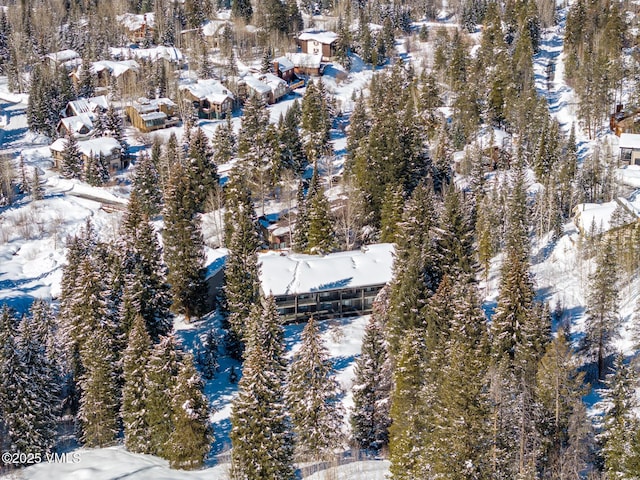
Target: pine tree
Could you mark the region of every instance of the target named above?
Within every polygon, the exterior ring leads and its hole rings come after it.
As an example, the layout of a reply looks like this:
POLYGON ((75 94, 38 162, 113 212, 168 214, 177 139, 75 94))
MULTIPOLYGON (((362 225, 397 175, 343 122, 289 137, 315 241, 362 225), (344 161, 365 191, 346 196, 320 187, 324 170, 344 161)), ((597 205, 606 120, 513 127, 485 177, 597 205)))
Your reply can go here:
POLYGON ((307 200, 308 207, 306 209, 306 213, 308 217, 308 230, 306 234, 306 251, 310 253, 319 253, 324 254, 329 253, 335 248, 336 242, 335 235, 329 209, 329 203, 323 191, 319 190, 316 194, 312 192, 307 200))
POLYGON ((60 162, 61 174, 64 178, 81 178, 83 171, 83 163, 76 138, 72 135, 67 136, 64 148, 62 152, 62 157, 60 162))
POLYGON ((391 421, 389 416, 391 379, 391 370, 384 333, 379 319, 372 315, 364 333, 360 357, 356 360, 355 375, 353 386, 353 396, 354 406, 351 421, 354 440, 360 448, 366 450, 379 451, 388 445, 388 431, 391 421))
POLYGON ((115 443, 118 432, 118 380, 115 368, 117 359, 112 340, 104 325, 100 325, 91 331, 80 351, 80 356, 84 370, 79 382, 81 391, 78 417, 80 421, 81 433, 80 437, 84 445, 88 447, 102 447, 109 446, 115 443))
POLYGON ((303 142, 306 154, 310 162, 318 161, 321 156, 326 155, 330 152, 331 146, 329 142, 330 138, 331 120, 331 105, 321 80, 317 86, 312 80, 307 86, 301 105, 301 124, 303 142))
POLYGON ((193 363, 193 356, 185 355, 181 360, 171 402, 173 428, 169 438, 167 449, 167 457, 171 467, 186 470, 195 469, 201 467, 210 448, 211 434, 211 429, 209 425, 209 412, 207 400, 203 393, 204 385, 193 363))
POLYGON ((381 230, 380 241, 384 243, 395 243, 398 237, 400 228, 400 223, 402 219, 402 211, 404 204, 404 192, 401 186, 396 186, 388 184, 385 191, 385 194, 381 210, 381 230))
POLYGON ((235 480, 251 480, 255 479, 274 480, 289 480, 294 478, 293 459, 293 440, 284 401, 286 377, 286 365, 284 356, 283 332, 279 320, 274 299, 270 297, 264 301, 264 305, 256 305, 255 315, 247 345, 242 377, 239 383, 239 392, 233 403, 231 417, 232 464, 230 477, 235 480))
POLYGON ((149 360, 146 385, 148 390, 144 420, 147 426, 147 434, 149 439, 150 453, 166 458, 170 457, 171 453, 170 438, 174 429, 173 420, 173 415, 171 406, 181 362, 181 355, 174 336, 170 335, 161 338, 159 342, 153 346, 149 360))
POLYGON ((295 434, 296 445, 300 458, 314 460, 328 457, 336 447, 340 445, 340 431, 342 420, 342 410, 339 400, 340 388, 335 378, 335 371, 320 337, 320 332, 315 320, 311 318, 303 330, 301 348, 294 357, 289 372, 286 397, 295 434))
POLYGON ((148 334, 144 319, 139 314, 135 320, 130 331, 127 346, 123 353, 123 378, 121 414, 124 431, 124 445, 129 451, 137 453, 150 453, 150 442, 149 427, 147 423, 146 404, 148 395, 147 374, 149 359, 151 352, 151 339, 148 334))
POLYGON ((605 371, 605 357, 611 350, 611 342, 618 334, 617 329, 620 322, 618 314, 618 296, 617 281, 618 277, 616 260, 612 240, 606 238, 603 245, 598 251, 596 259, 596 270, 590 278, 590 289, 587 301, 586 335, 584 339, 584 348, 597 360, 598 372, 598 378, 602 378, 605 371))
POLYGON ((198 128, 192 136, 189 143, 186 172, 190 182, 190 191, 192 192, 198 211, 202 211, 206 200, 215 187, 219 180, 217 172, 217 168, 213 160, 213 152, 211 148, 207 137, 202 129, 198 128))
POLYGON ((241 18, 246 22, 244 23, 249 23, 253 14, 253 11, 251 3, 249 0, 231 0, 231 10, 233 18, 241 18))
POLYGON ((110 105, 105 115, 105 131, 110 136, 116 139, 120 143, 122 150, 122 156, 126 155, 128 150, 128 145, 125 138, 122 118, 112 105, 110 105))
POLYGON ((204 379, 209 380, 213 379, 219 367, 218 354, 219 344, 217 334, 213 330, 209 330, 203 340, 201 349, 198 353, 197 359, 197 363, 204 379))
POLYGON ((232 119, 232 112, 225 112, 225 122, 220 124, 213 135, 212 142, 213 157, 218 164, 224 164, 229 162, 236 154, 236 138, 231 121, 232 119))
POLYGON ((34 201, 42 200, 44 197, 44 189, 41 183, 40 171, 38 167, 34 168, 33 176, 31 182, 31 194, 34 201))
POLYGON ((137 161, 133 179, 133 187, 132 192, 135 191, 144 213, 151 218, 160 213, 162 201, 162 193, 160 181, 160 176, 157 167, 154 163, 149 155, 143 153, 137 161))
POLYGON ((189 181, 184 170, 177 164, 173 169, 168 189, 165 193, 165 207, 164 212, 165 228, 163 232, 164 248, 164 256, 169 272, 167 277, 173 299, 172 310, 177 313, 184 314, 189 321, 193 316, 200 315, 203 311, 206 292, 204 281, 204 244, 200 224, 200 219, 195 213, 196 207, 189 181))

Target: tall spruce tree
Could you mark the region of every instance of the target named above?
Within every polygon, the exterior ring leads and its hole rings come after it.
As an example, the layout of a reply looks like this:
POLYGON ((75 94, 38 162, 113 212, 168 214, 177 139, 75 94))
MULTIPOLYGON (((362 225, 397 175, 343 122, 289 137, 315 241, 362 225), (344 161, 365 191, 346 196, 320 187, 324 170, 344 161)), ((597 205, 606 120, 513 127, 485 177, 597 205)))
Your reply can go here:
POLYGON ((164 248, 164 258, 168 268, 167 280, 170 286, 173 301, 172 310, 177 313, 184 314, 188 321, 193 317, 203 313, 206 290, 204 280, 204 242, 201 231, 200 218, 196 213, 196 207, 188 178, 183 168, 178 164, 173 167, 168 187, 165 196, 164 218, 165 228, 163 232, 164 248))
POLYGON ((598 252, 596 259, 596 270, 590 278, 590 287, 587 302, 586 334, 584 340, 584 346, 587 351, 597 362, 598 378, 602 379, 605 372, 605 358, 611 352, 612 340, 617 336, 620 319, 618 313, 618 291, 617 286, 618 272, 612 240, 606 238, 598 252))
POLYGON ((354 404, 351 422, 353 438, 359 448, 376 452, 386 447, 388 443, 388 431, 391 421, 389 414, 391 382, 391 368, 383 329, 379 315, 372 315, 365 330, 360 356, 356 361, 354 374, 353 393, 354 404))
POLYGON ((76 138, 72 134, 66 137, 66 141, 61 155, 60 165, 61 175, 65 178, 81 178, 83 174, 83 163, 76 138))
POLYGON ((132 192, 135 191, 141 205, 142 210, 150 219, 161 212, 162 194, 159 172, 157 166, 149 155, 143 153, 137 161, 133 179, 133 185, 132 192))
POLYGON ((340 387, 335 378, 335 371, 329 358, 329 354, 320 337, 320 331, 312 316, 303 330, 301 347, 294 357, 289 372, 286 397, 295 434, 296 448, 301 459, 317 460, 330 457, 331 453, 340 446, 341 440, 342 408, 339 402, 340 387))
POLYGON ((149 336, 144 318, 138 314, 135 319, 129 333, 127 346, 123 353, 123 377, 121 414, 124 431, 124 444, 128 451, 139 453, 150 453, 150 438, 146 412, 148 392, 147 379, 147 373, 151 349, 151 340, 149 336))
POLYGON ((256 306, 246 352, 242 378, 239 383, 239 392, 233 403, 231 417, 232 462, 230 475, 233 480, 289 480, 294 478, 293 459, 293 440, 290 423, 285 405, 286 363, 284 356, 283 332, 273 297, 264 300, 264 304, 256 306))
POLYGON ((219 180, 216 166, 213 160, 213 153, 207 137, 202 129, 198 127, 192 135, 189 144, 189 149, 186 164, 186 173, 189 178, 191 191, 198 211, 203 211, 205 201, 215 187, 219 180))
POLYGON ((172 411, 172 424, 173 428, 169 438, 167 457, 171 467, 186 470, 195 469, 201 467, 210 448, 211 430, 209 423, 209 410, 207 400, 203 393, 204 384, 195 368, 192 355, 187 354, 181 360, 172 395, 171 407, 172 411))

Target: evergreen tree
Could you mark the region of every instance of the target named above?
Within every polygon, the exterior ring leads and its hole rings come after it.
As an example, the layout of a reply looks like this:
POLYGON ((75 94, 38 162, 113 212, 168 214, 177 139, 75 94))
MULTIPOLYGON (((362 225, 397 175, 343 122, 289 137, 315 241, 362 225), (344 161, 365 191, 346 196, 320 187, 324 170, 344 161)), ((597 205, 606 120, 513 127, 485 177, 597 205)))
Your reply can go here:
POLYGON ((133 179, 133 185, 132 192, 135 191, 143 212, 151 218, 160 213, 160 209, 162 202, 162 193, 160 181, 160 176, 157 167, 154 163, 149 155, 143 153, 137 161, 133 179))
POLYGON ((244 19, 245 23, 249 23, 253 14, 253 11, 251 3, 249 0, 231 0, 231 10, 233 18, 239 18, 244 19))
POLYGON ((307 198, 308 207, 305 209, 308 216, 308 230, 306 234, 306 238, 307 242, 306 249, 309 253, 322 253, 320 254, 330 253, 335 247, 336 243, 333 223, 330 217, 329 207, 329 203, 323 191, 319 190, 316 194, 312 193, 311 198, 307 198))
POLYGON ((315 460, 327 457, 340 443, 340 431, 342 420, 342 410, 339 400, 340 388, 335 378, 335 371, 329 359, 328 351, 322 342, 316 321, 311 317, 303 331, 301 348, 294 357, 290 369, 287 387, 287 401, 295 434, 296 444, 300 457, 315 460))
POLYGON ((312 80, 307 86, 301 105, 301 125, 303 142, 306 154, 310 162, 315 162, 322 156, 330 153, 331 147, 330 143, 331 115, 331 103, 324 89, 321 80, 317 86, 312 80))
POLYGON ((605 359, 607 354, 611 352, 612 341, 618 334, 617 329, 620 322, 618 314, 618 293, 617 284, 618 274, 612 240, 605 240, 598 252, 596 259, 596 270, 590 278, 590 287, 587 302, 586 334, 584 338, 584 346, 588 353, 597 360, 598 378, 603 378, 605 371, 605 359))
POLYGON ((153 346, 149 360, 146 384, 148 391, 146 400, 145 416, 144 420, 147 426, 147 434, 150 446, 149 450, 151 454, 158 455, 164 458, 170 458, 172 449, 170 442, 171 436, 174 429, 172 408, 171 408, 181 361, 181 355, 174 336, 170 335, 161 338, 159 342, 153 346))
POLYGON ((114 107, 110 104, 105 115, 105 133, 114 138, 120 143, 122 150, 122 155, 125 156, 128 150, 128 145, 125 138, 124 133, 123 121, 121 115, 116 111, 114 107))
POLYGON ((72 135, 69 135, 66 139, 60 162, 61 175, 65 178, 81 178, 83 173, 83 163, 76 138, 72 135))
POLYGON ((34 167, 33 176, 31 182, 31 194, 34 201, 42 200, 44 197, 44 189, 41 182, 40 171, 38 167, 34 167))
POLYGON ((285 398, 286 366, 284 356, 283 331, 280 325, 274 299, 271 297, 264 300, 264 306, 256 305, 255 318, 248 339, 242 378, 239 383, 239 392, 233 403, 231 417, 232 430, 230 435, 233 447, 232 451, 231 478, 235 480, 263 479, 268 480, 289 480, 294 478, 293 459, 293 439, 284 402, 285 398))
POLYGON ((118 413, 119 409, 118 400, 118 380, 115 368, 117 359, 110 333, 106 331, 106 325, 99 325, 88 335, 80 353, 81 360, 84 370, 79 382, 81 391, 78 416, 82 433, 80 437, 84 445, 88 447, 104 447, 114 444, 118 433, 118 413))
POLYGON ((190 182, 190 191, 193 196, 198 211, 202 211, 204 206, 205 201, 215 187, 219 180, 216 166, 213 160, 213 152, 211 148, 207 137, 202 129, 198 128, 192 136, 189 143, 186 172, 190 182))
POLYGON ((354 407, 351 422, 354 440, 361 449, 379 451, 388 445, 388 430, 391 422, 389 417, 391 378, 390 364, 383 330, 377 315, 372 315, 370 320, 365 330, 360 357, 356 361, 353 394, 354 407))
POLYGON ((220 124, 213 135, 212 142, 213 157, 218 164, 224 164, 229 162, 236 154, 236 138, 231 121, 232 120, 232 116, 231 112, 225 112, 225 122, 220 124))
POLYGON ((210 448, 211 434, 211 429, 209 425, 209 412, 207 400, 203 393, 204 386, 198 373, 195 368, 192 355, 185 355, 181 360, 173 392, 171 406, 173 427, 169 439, 167 457, 171 467, 186 470, 195 469, 201 467, 210 448))
POLYGON ((388 184, 385 191, 384 199, 381 210, 381 230, 380 241, 386 243, 395 243, 398 237, 400 228, 400 224, 402 220, 402 213, 404 202, 404 193, 402 187, 388 184))
POLYGON ((127 346, 123 353, 123 378, 121 414, 124 431, 124 445, 129 451, 137 453, 150 453, 150 440, 146 414, 146 405, 148 393, 147 380, 147 373, 151 348, 151 341, 143 317, 137 315, 129 334, 127 346))
POLYGON ((201 231, 200 219, 195 213, 196 207, 190 182, 183 168, 178 164, 173 168, 167 191, 165 193, 165 207, 164 212, 165 228, 163 232, 164 248, 164 258, 169 270, 167 280, 170 286, 173 301, 172 310, 177 313, 184 314, 188 321, 194 316, 200 315, 203 311, 206 292, 204 280, 204 242, 201 231))

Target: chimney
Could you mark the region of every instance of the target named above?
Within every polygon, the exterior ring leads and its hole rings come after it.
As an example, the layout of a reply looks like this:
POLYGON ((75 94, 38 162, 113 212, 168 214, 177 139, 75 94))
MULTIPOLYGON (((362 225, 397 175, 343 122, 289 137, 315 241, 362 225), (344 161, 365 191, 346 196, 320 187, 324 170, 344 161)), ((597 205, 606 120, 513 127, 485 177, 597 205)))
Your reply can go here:
POLYGON ((274 74, 275 73, 280 77, 282 76, 281 73, 279 69, 279 63, 276 59, 273 63, 274 74))

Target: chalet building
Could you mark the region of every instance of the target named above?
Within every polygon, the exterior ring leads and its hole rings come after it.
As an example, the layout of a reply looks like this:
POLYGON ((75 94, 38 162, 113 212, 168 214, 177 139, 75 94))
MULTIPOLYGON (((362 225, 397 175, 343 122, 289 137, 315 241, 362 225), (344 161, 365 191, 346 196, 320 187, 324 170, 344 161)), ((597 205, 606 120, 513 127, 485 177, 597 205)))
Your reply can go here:
POLYGON ((75 138, 82 139, 87 138, 94 133, 93 117, 88 113, 81 113, 81 114, 63 118, 57 123, 56 130, 59 137, 66 137, 72 134, 75 138))
POLYGON ((119 48, 113 47, 109 49, 110 54, 113 59, 119 61, 131 59, 143 61, 144 60, 154 63, 159 61, 163 61, 173 68, 182 68, 186 63, 185 58, 181 50, 175 47, 161 45, 149 48, 129 48, 125 47, 119 48))
POLYGON ((72 70, 82 63, 80 55, 74 50, 68 49, 56 52, 45 55, 44 59, 53 70, 63 65, 68 70, 72 70))
POLYGON ((276 250, 286 249, 292 247, 292 234, 297 216, 295 213, 291 212, 280 218, 276 215, 262 216, 258 218, 258 222, 261 232, 269 247, 269 249, 276 250))
POLYGON ((619 140, 620 154, 620 162, 631 165, 640 165, 640 134, 622 133, 619 140))
POLYGON ((141 132, 145 133, 177 125, 180 121, 177 110, 177 106, 173 101, 168 98, 149 99, 142 98, 125 108, 125 114, 128 121, 141 132))
POLYGON ((298 77, 321 76, 323 71, 322 54, 292 53, 287 55, 287 57, 294 65, 294 74, 298 77))
POLYGON ((254 96, 260 97, 268 104, 274 104, 289 92, 289 88, 284 80, 271 73, 267 73, 256 76, 248 75, 242 78, 238 83, 239 96, 244 99, 254 96))
POLYGON ((312 317, 319 319, 367 314, 371 312, 374 299, 378 293, 392 278, 393 255, 394 249, 392 244, 378 244, 364 247, 360 250, 336 253, 323 256, 296 254, 283 255, 278 252, 270 252, 259 256, 261 292, 265 295, 274 295, 278 311, 285 321, 300 321, 312 317))
MULTIPOLYGON (((114 79, 124 85, 133 85, 137 80, 138 73, 140 69, 140 65, 134 60, 113 61, 109 60, 92 62, 91 67, 91 71, 96 79, 96 90, 105 92, 114 79)), ((82 73, 82 65, 79 65, 74 72, 71 73, 70 76, 75 85, 79 84, 82 73)))
POLYGON ((129 40, 135 43, 142 43, 147 38, 152 37, 155 29, 155 14, 151 12, 144 14, 135 14, 127 13, 117 17, 118 21, 124 26, 126 34, 129 40))
POLYGON ((281 56, 273 60, 273 70, 275 75, 284 80, 288 84, 292 83, 296 79, 294 71, 294 65, 292 61, 285 56, 281 56))
MULTIPOLYGON (((209 47, 214 48, 220 48, 221 41, 225 27, 228 25, 233 26, 231 21, 224 19, 214 19, 206 21, 202 26, 201 31, 202 35, 209 47)), ((196 33, 198 33, 196 28, 196 33)))
MULTIPOLYGON (((78 141, 78 146, 83 162, 87 165, 91 157, 96 157, 102 155, 109 166, 111 171, 116 171, 125 168, 126 163, 122 155, 122 148, 119 142, 115 138, 109 137, 99 137, 90 139, 78 141)), ((50 145, 50 148, 54 162, 54 167, 59 169, 61 161, 63 157, 63 153, 67 140, 64 138, 60 138, 50 145)))
POLYGON ((331 61, 335 55, 338 36, 335 32, 329 31, 306 31, 299 34, 298 40, 302 53, 321 55, 321 61, 331 61))
POLYGON ((180 86, 179 89, 185 101, 192 102, 193 106, 198 112, 198 117, 205 119, 217 119, 224 118, 227 112, 233 110, 235 98, 228 88, 215 79, 209 79, 205 80, 200 80, 195 83, 180 86))
POLYGON ((106 96, 102 95, 100 96, 85 98, 79 98, 68 103, 63 112, 64 117, 68 117, 77 116, 85 114, 94 115, 108 110, 109 106, 109 102, 106 96))

